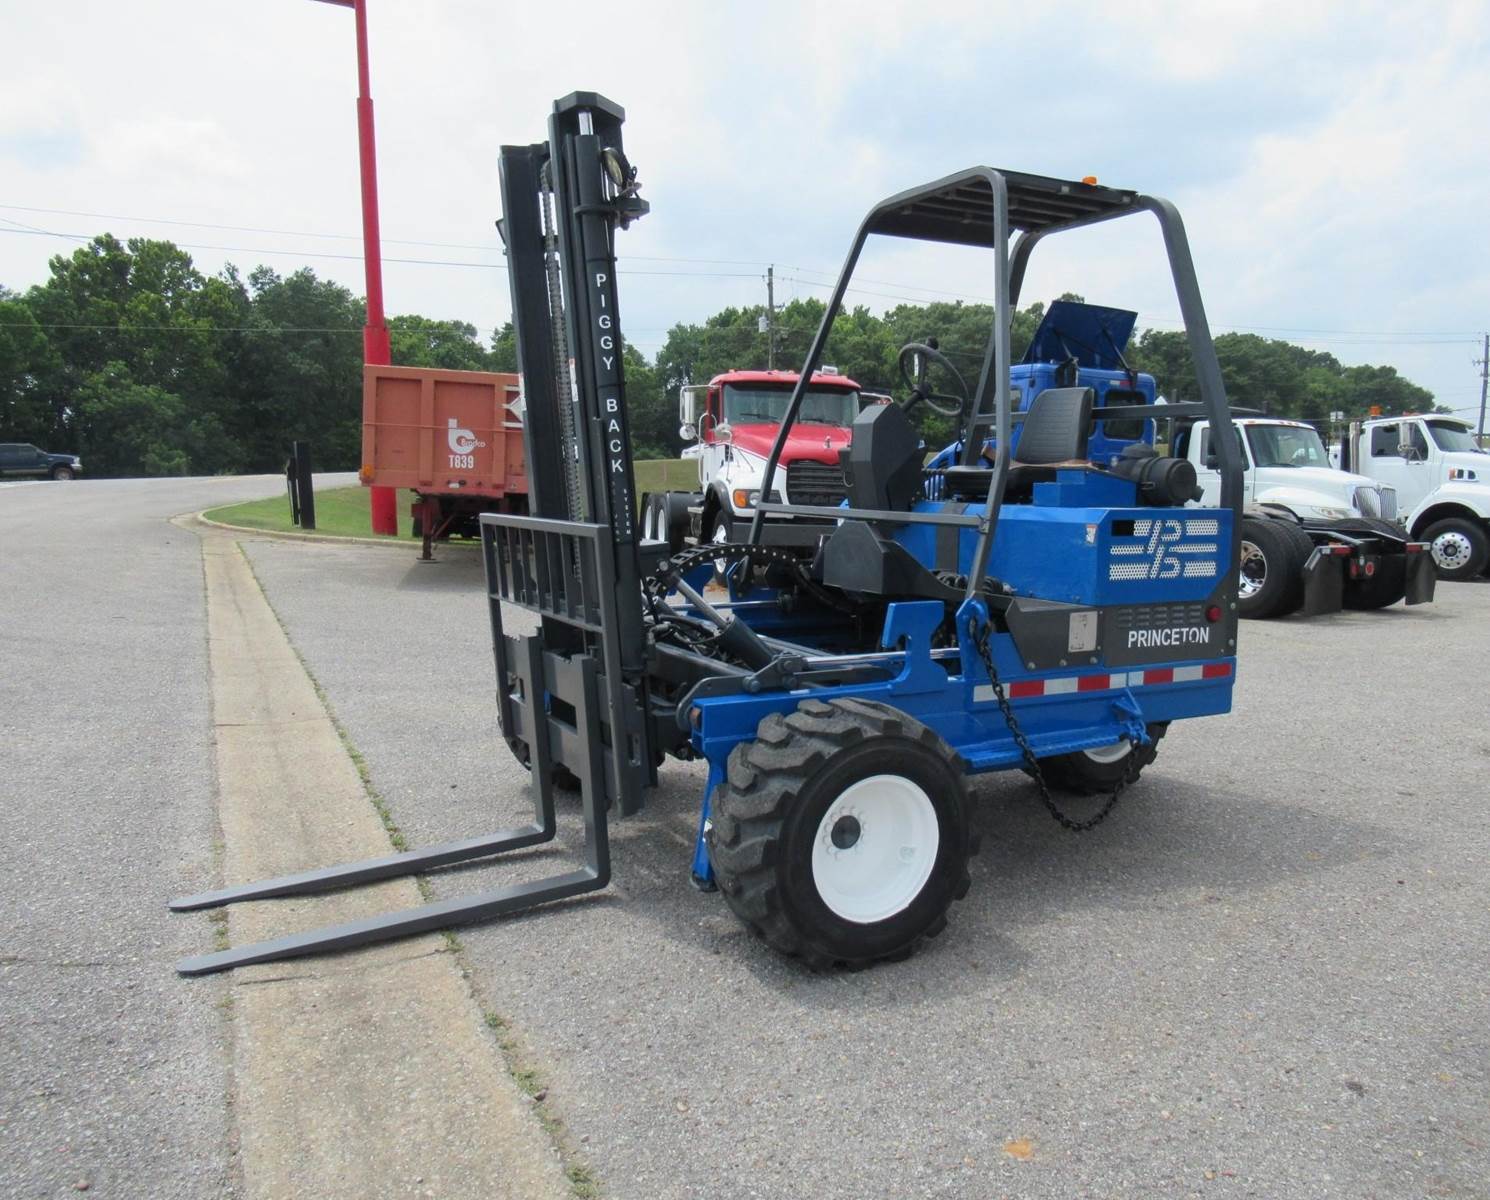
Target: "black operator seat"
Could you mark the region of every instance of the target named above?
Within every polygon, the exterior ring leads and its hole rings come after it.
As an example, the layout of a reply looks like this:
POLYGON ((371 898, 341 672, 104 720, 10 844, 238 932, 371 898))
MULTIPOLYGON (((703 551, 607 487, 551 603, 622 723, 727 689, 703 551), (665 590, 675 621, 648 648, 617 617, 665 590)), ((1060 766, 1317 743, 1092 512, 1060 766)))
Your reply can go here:
MULTIPOLYGON (((1027 411, 1005 484, 1004 501, 1016 503, 1029 501, 1035 482, 1055 481, 1057 466, 1074 463, 1086 464, 1095 393, 1091 387, 1048 388, 1037 395, 1027 411)), ((993 470, 986 467, 955 466, 947 469, 945 479, 947 494, 960 499, 985 500, 993 470)))
POLYGON ((869 405, 858 414, 852 424, 852 441, 839 455, 850 505, 853 509, 905 512, 922 493, 922 467, 924 455, 921 439, 900 405, 891 403, 869 405))

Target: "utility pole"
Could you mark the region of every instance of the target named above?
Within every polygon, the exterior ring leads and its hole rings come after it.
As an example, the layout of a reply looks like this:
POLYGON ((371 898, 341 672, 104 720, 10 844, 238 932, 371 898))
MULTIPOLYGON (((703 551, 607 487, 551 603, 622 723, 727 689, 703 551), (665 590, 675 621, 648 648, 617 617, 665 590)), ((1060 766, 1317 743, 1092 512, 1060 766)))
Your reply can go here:
MULTIPOLYGON (((353 11, 358 80, 357 118, 366 290, 365 326, 363 331, 364 363, 374 365, 391 364, 390 337, 384 316, 373 104, 371 99, 366 0, 321 0, 353 11)), ((371 527, 374 533, 398 535, 396 492, 392 487, 373 487, 369 489, 371 527)))
POLYGON ((1476 361, 1481 367, 1481 396, 1477 434, 1477 442, 1484 443, 1487 401, 1487 392, 1490 392, 1490 333, 1485 333, 1484 346, 1481 359, 1476 361))
MULTIPOLYGON (((768 369, 775 370, 775 318, 774 295, 774 264, 768 266, 768 270, 766 279, 768 299, 767 309, 768 313, 767 322, 768 346, 768 369)), ((1481 424, 1483 428, 1483 400, 1482 403, 1482 415, 1481 424)))

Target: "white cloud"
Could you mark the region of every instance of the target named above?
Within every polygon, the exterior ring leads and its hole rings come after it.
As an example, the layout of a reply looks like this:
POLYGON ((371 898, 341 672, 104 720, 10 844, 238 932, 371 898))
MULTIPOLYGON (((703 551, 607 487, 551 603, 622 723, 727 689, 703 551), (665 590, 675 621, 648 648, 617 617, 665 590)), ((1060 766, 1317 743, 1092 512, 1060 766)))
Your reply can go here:
MULTIPOLYGON (((480 0, 411 5, 372 0, 372 39, 384 236, 485 248, 386 245, 388 257, 495 261, 499 145, 541 139, 552 99, 578 86, 605 92, 628 107, 627 143, 655 210, 621 241, 633 269, 718 271, 703 278, 630 274, 621 299, 636 342, 657 344, 670 323, 763 298, 763 263, 781 263, 782 294, 824 295, 795 266, 832 273, 861 214, 882 196, 977 161, 1151 189, 1181 202, 1214 323, 1322 329, 1470 329, 1485 324, 1488 266, 1481 211, 1490 181, 1476 126, 1489 107, 1482 5, 1465 3, 1410 10, 1308 3, 1079 5, 764 0, 754 5, 560 3, 495 6, 480 0), (757 262, 761 265, 643 263, 648 256, 757 262)), ((0 203, 352 235, 358 228, 351 14, 305 0, 250 5, 169 0, 79 3, 23 7, 8 17, 9 74, 0 83, 0 203)), ((1073 235, 1037 255, 1026 299, 1071 289, 1157 317, 1175 315, 1157 236, 1135 228, 1073 235)), ((0 211, 0 216, 63 231, 153 235, 247 250, 193 252, 209 271, 226 259, 291 269, 302 261, 360 291, 358 243, 0 211), (311 250, 353 257, 307 260, 268 252, 311 250)), ((463 318, 488 329, 507 316, 506 278, 496 270, 388 263, 388 307, 463 318)), ((866 289, 919 296, 906 286, 987 295, 987 267, 978 259, 894 244, 865 261, 866 289)), ((1393 363, 1439 392, 1468 391, 1465 353, 1376 341, 1336 352, 1393 363)), ((0 281, 15 288, 44 278, 46 258, 68 244, 21 234, 0 237, 0 281)))

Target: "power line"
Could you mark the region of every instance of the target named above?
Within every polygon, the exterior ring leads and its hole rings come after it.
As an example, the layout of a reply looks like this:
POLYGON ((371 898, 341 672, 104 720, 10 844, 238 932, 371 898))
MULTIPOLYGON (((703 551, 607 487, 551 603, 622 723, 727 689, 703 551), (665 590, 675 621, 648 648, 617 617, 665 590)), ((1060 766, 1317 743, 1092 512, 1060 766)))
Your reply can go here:
MULTIPOLYGON (((85 217, 95 219, 184 227, 328 240, 362 241, 362 235, 329 233, 159 218, 137 217, 78 210, 0 204, 2 210, 85 217)), ((707 265, 767 266, 766 261, 664 256, 628 255, 629 259, 640 261, 690 263, 707 265)), ((382 243, 456 249, 491 250, 496 248, 495 243, 474 244, 384 237, 382 243)), ((48 232, 32 226, 24 226, 37 232, 48 232)))
MULTIPOLYGON (((173 242, 175 246, 184 249, 220 251, 258 255, 361 261, 363 255, 299 250, 285 250, 212 244, 173 242)), ((757 278, 756 272, 680 271, 623 269, 620 274, 632 276, 654 276, 688 278, 757 278)), ((508 270, 506 263, 496 262, 385 257, 384 263, 508 270)), ((0 229, 0 233, 29 234, 86 242, 93 241, 93 236, 21 226, 13 229, 0 229)))

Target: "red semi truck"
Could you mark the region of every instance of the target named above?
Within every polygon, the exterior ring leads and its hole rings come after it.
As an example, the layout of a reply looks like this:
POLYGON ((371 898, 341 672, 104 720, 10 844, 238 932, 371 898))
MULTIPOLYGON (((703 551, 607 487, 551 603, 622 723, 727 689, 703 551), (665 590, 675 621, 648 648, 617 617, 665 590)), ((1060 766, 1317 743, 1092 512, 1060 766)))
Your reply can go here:
POLYGON ((415 492, 410 515, 415 534, 423 537, 423 556, 429 559, 433 542, 455 536, 479 537, 478 516, 483 511, 526 512, 528 487, 523 448, 519 377, 515 374, 369 365, 364 368, 362 465, 358 475, 364 486, 402 488, 415 492))
MULTIPOLYGON (((799 374, 791 371, 734 370, 714 376, 706 385, 687 385, 680 390, 681 436, 692 444, 683 454, 698 464, 698 490, 686 493, 651 493, 642 498, 643 534, 647 539, 667 541, 675 552, 685 544, 736 541, 754 515, 766 462, 799 374)), ((857 382, 826 367, 813 376, 778 463, 769 502, 786 498, 789 503, 831 507, 845 499, 846 487, 839 452, 850 443, 850 427, 864 400, 885 398, 863 396, 857 382)), ((762 530, 767 543, 810 545, 825 532, 825 522, 803 517, 768 518, 762 530)))

